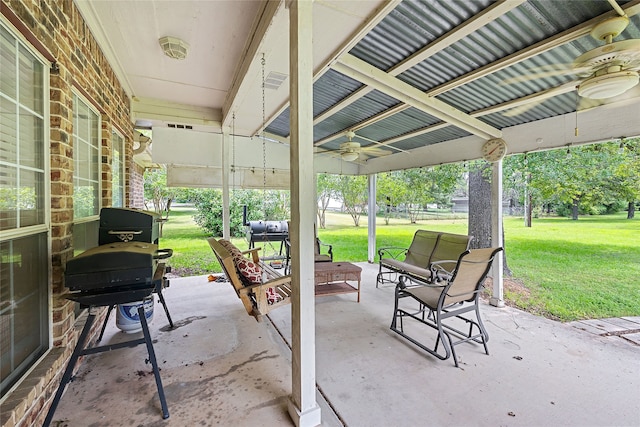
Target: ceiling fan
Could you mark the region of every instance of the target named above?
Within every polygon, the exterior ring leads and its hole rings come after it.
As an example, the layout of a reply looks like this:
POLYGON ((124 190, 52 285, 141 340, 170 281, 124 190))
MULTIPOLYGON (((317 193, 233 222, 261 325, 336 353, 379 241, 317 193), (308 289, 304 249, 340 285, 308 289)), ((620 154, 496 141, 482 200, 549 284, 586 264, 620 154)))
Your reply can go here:
MULTIPOLYGON (((344 135, 347 137, 347 141, 340 144, 340 148, 336 150, 324 150, 318 152, 330 152, 337 156, 340 156, 342 160, 351 162, 359 160, 367 160, 370 156, 378 157, 391 154, 391 151, 383 149, 373 145, 362 147, 360 143, 352 139, 356 137, 355 132, 349 131, 344 135)), ((359 138, 366 139, 366 138, 359 137, 359 138)))
MULTIPOLYGON (((575 59, 572 64, 556 65, 539 68, 539 72, 504 80, 502 84, 509 84, 558 75, 574 74, 577 80, 576 88, 578 95, 589 103, 600 102, 620 96, 638 84, 640 67, 640 39, 631 39, 619 41, 612 41, 629 25, 629 19, 614 1, 610 0, 620 14, 596 24, 589 34, 595 39, 606 43, 605 44, 582 54, 575 59)), ((510 117, 521 114, 536 106, 544 100, 522 105, 506 111, 504 115, 510 117)))

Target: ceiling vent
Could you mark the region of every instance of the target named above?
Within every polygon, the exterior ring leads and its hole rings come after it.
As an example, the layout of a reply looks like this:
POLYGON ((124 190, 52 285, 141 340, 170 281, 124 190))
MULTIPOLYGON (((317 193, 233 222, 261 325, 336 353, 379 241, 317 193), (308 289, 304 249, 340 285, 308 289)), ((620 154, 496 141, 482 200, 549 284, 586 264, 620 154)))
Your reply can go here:
POLYGON ((264 86, 267 89, 277 90, 288 77, 286 74, 271 71, 265 79, 264 86))
POLYGON ((183 129, 192 130, 194 126, 190 125, 174 124, 169 123, 167 126, 170 128, 183 129))

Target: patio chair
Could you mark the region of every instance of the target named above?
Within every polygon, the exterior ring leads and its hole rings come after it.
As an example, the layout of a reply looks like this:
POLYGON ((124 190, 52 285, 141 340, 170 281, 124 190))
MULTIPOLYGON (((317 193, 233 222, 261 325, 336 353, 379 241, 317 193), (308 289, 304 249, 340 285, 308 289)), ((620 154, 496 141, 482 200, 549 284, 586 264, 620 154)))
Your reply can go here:
POLYGON ((455 366, 459 367, 455 351, 455 345, 466 342, 474 342, 483 345, 485 352, 489 354, 487 344, 489 336, 482 322, 479 311, 479 297, 485 279, 496 255, 503 248, 486 248, 480 249, 468 250, 461 254, 453 270, 438 282, 425 283, 406 275, 401 275, 395 291, 395 301, 394 314, 390 329, 439 359, 444 360, 452 356, 455 366), (437 334, 433 348, 421 343, 416 336, 425 337, 424 333, 415 328, 421 325, 425 325, 436 330, 437 334), (400 306, 400 301, 408 297, 418 302, 418 308, 410 310, 400 306), (418 321, 407 328, 408 319, 418 321), (463 326, 469 326, 467 331, 460 330, 463 326), (405 327, 412 331, 410 336, 405 327), (467 317, 462 315, 468 313, 467 317))
MULTIPOLYGON (((324 243, 317 237, 317 231, 314 223, 315 244, 314 247, 314 262, 333 262, 333 256, 332 245, 324 243)), ((290 273, 291 245, 289 237, 285 238, 285 275, 290 273)))

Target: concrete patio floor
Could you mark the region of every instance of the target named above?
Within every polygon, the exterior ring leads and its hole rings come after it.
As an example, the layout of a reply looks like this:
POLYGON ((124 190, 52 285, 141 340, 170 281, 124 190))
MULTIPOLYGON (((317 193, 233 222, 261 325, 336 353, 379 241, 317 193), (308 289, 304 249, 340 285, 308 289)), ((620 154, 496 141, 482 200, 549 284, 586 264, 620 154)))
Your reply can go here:
MULTIPOLYGON (((455 368, 451 359, 442 362, 425 353, 389 330, 393 307, 393 286, 375 288, 376 265, 360 263, 363 273, 361 303, 356 303, 356 294, 325 297, 316 299, 316 345, 318 397, 324 426, 416 426, 420 425, 545 426, 640 426, 640 334, 624 334, 614 331, 640 329, 640 318, 613 319, 563 324, 510 308, 482 307, 482 315, 490 336, 488 357, 479 345, 465 343, 456 348, 461 368, 455 368)), ((52 426, 293 426, 285 408, 291 391, 290 338, 290 309, 277 309, 262 324, 247 315, 229 283, 208 282, 205 276, 174 279, 164 293, 176 328, 170 331, 161 305, 156 303, 154 319, 150 326, 171 418, 162 420, 157 391, 144 346, 87 356, 59 404, 52 426)), ((111 318, 102 344, 120 341, 138 335, 121 333, 111 318)))

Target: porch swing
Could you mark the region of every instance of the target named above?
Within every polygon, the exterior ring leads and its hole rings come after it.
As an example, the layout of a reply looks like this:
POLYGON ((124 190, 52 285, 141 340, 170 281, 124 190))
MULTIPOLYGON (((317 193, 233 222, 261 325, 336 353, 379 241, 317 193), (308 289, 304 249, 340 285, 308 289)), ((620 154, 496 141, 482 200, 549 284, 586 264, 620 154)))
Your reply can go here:
MULTIPOLYGON (((251 247, 246 251, 241 251, 228 240, 211 237, 207 240, 225 274, 244 306, 248 314, 254 317, 258 322, 262 321, 264 316, 274 309, 290 303, 292 294, 291 275, 282 276, 267 263, 260 259, 258 254, 261 248, 251 247)), ((266 139, 264 135, 265 121, 265 104, 264 77, 265 61, 263 53, 262 62, 262 85, 263 117, 262 138, 263 160, 263 204, 266 190, 266 139)), ((235 158, 235 114, 233 114, 232 131, 234 188, 236 171, 235 158)))

